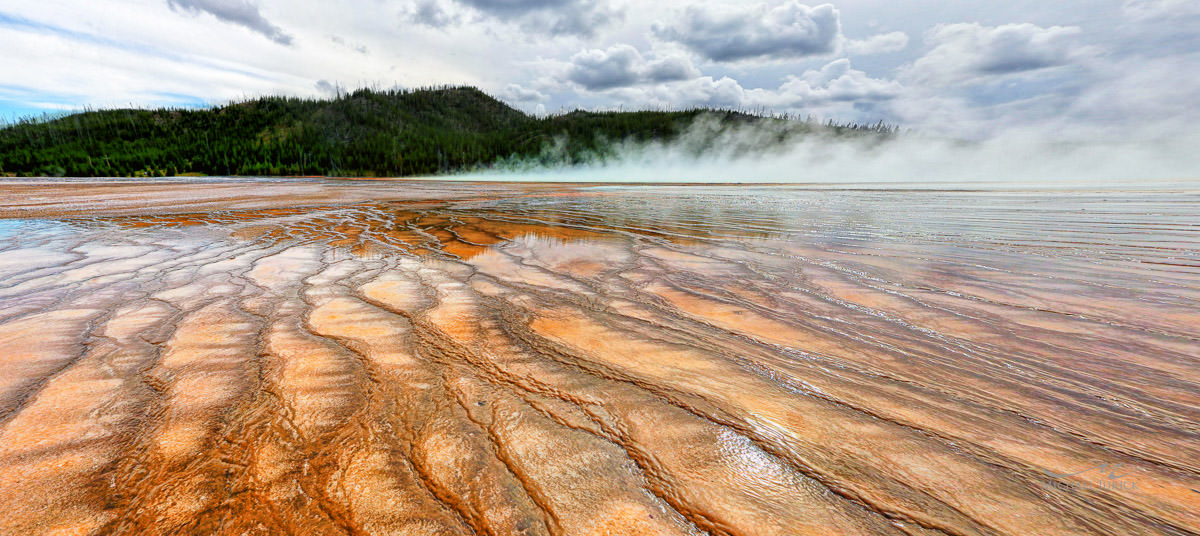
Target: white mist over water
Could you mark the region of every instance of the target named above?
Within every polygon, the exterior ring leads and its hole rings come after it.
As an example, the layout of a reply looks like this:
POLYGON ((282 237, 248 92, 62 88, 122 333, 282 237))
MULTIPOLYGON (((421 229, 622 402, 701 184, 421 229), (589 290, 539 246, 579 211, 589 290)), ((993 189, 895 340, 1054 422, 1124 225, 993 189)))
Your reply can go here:
POLYGON ((802 135, 778 145, 778 130, 760 126, 720 128, 709 122, 700 121, 674 143, 620 143, 614 155, 577 165, 523 165, 510 169, 487 170, 453 177, 466 180, 571 181, 584 182, 745 182, 770 183, 973 183, 984 182, 1073 185, 1119 182, 1134 186, 1140 181, 1170 181, 1200 185, 1200 131, 1183 134, 1159 134, 1132 140, 1063 141, 1049 131, 1012 131, 984 140, 966 142, 907 133, 885 141, 869 137, 834 137, 822 134, 802 135))

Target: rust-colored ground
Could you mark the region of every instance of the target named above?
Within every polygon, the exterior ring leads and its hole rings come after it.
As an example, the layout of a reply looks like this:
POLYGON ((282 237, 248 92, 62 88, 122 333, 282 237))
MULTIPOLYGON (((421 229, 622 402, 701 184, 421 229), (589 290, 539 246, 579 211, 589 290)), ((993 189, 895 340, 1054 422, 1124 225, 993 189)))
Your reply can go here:
POLYGON ((240 180, 178 183, 0 181, 0 277, 0 535, 14 534, 732 534, 1097 535, 1200 534, 1200 195, 1191 191, 1055 192, 844 191, 780 187, 651 187, 240 180))

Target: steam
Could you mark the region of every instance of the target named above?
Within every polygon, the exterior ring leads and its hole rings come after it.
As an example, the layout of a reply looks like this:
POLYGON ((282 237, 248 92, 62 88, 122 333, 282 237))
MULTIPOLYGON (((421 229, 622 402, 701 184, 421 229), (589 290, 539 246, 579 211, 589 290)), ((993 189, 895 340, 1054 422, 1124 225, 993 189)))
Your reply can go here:
POLYGON ((967 183, 990 182, 1046 184, 1137 183, 1144 181, 1178 180, 1190 183, 1200 178, 1200 131, 1142 136, 1124 140, 1063 141, 1049 131, 1013 130, 985 140, 965 141, 907 133, 885 136, 868 134, 836 135, 826 129, 801 133, 779 121, 727 126, 707 117, 695 121, 681 137, 669 143, 613 142, 608 150, 576 164, 568 164, 562 140, 550 145, 539 158, 505 164, 456 178, 471 180, 504 180, 605 182, 903 183, 967 183))

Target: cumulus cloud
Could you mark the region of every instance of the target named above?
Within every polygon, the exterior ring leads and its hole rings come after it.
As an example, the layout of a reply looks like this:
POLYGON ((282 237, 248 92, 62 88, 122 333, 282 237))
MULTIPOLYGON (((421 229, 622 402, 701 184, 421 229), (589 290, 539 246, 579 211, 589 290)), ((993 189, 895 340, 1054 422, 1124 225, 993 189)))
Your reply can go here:
POLYGON ((292 44, 293 38, 277 26, 268 21, 262 14, 259 8, 248 0, 167 0, 168 5, 173 9, 194 14, 207 13, 220 20, 233 24, 239 25, 261 34, 279 44, 288 46, 292 44))
POLYGON ((570 58, 570 63, 566 75, 569 80, 588 90, 597 91, 654 82, 666 82, 698 78, 701 74, 688 58, 680 55, 670 55, 648 62, 634 46, 622 44, 605 49, 592 49, 581 51, 570 58))
POLYGON ((654 34, 661 39, 680 43, 713 61, 730 61, 761 58, 788 59, 835 53, 842 38, 839 12, 832 4, 810 7, 793 0, 788 1, 771 9, 764 4, 737 6, 722 6, 692 5, 684 9, 677 23, 656 23, 653 28, 654 34))
POLYGON ((850 60, 842 58, 829 63, 818 70, 810 70, 799 76, 788 76, 778 92, 796 104, 823 104, 831 102, 873 101, 884 101, 896 98, 903 91, 903 86, 897 81, 871 78, 863 71, 853 69, 850 60))
POLYGON ((722 108, 758 108, 781 112, 799 112, 822 113, 852 110, 862 107, 864 103, 879 103, 889 101, 902 95, 905 88, 897 81, 873 78, 862 71, 853 69, 848 59, 840 59, 829 63, 819 69, 809 70, 799 75, 787 75, 777 88, 746 88, 737 80, 727 76, 722 77, 702 76, 668 83, 654 84, 637 88, 627 88, 617 92, 622 99, 645 102, 660 107, 681 107, 704 106, 722 108))
POLYGON ((1045 28, 1027 23, 1002 25, 993 27, 972 23, 940 24, 927 33, 924 40, 934 48, 904 69, 904 75, 912 82, 927 85, 942 85, 974 82, 986 77, 1036 71, 1070 64, 1087 54, 1089 48, 1078 39, 1082 32, 1079 27, 1056 26, 1045 28))
POLYGON ((745 89, 734 79, 727 77, 716 79, 706 76, 692 80, 670 85, 660 85, 651 90, 652 98, 661 105, 667 105, 679 107, 688 106, 703 106, 723 108, 735 108, 748 105, 745 89))
POLYGON ((518 84, 508 84, 504 90, 499 93, 499 98, 504 101, 517 104, 539 103, 543 103, 549 99, 549 96, 535 89, 525 87, 518 84))
POLYGON ((885 34, 876 35, 863 40, 847 40, 845 44, 844 49, 847 53, 857 55, 865 55, 895 52, 905 49, 909 43, 909 38, 907 34, 898 31, 885 34))

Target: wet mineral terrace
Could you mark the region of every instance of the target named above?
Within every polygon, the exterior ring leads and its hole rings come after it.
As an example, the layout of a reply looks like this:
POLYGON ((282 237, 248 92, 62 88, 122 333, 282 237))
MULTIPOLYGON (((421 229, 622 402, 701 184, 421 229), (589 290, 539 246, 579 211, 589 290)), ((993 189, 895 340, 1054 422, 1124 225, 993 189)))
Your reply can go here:
POLYGON ((1200 190, 886 190, 767 186, 591 186, 399 182, 214 180, 135 182, 0 182, 0 534, 348 534, 725 534, 1102 535, 1200 534, 1200 190))

